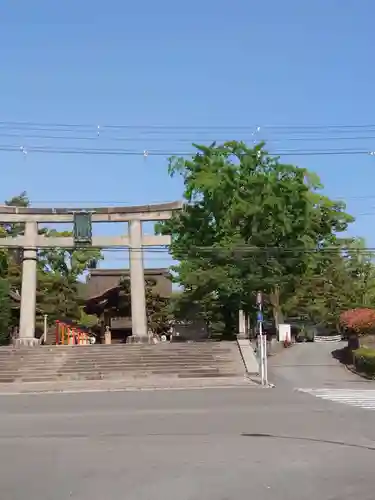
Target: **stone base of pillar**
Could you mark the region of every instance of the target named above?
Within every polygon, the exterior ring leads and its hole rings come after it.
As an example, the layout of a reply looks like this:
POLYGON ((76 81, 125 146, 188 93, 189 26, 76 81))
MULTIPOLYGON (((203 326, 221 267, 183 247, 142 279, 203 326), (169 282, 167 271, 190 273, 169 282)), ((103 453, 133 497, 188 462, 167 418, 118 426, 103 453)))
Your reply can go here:
POLYGON ((237 334, 237 339, 242 339, 240 340, 247 339, 247 337, 246 333, 242 332, 238 333, 237 334))
POLYGON ((18 348, 23 347, 35 347, 40 345, 40 340, 36 338, 16 338, 13 343, 14 347, 18 348))
POLYGON ((132 335, 128 337, 127 336, 126 343, 133 344, 152 344, 152 339, 148 336, 142 336, 132 335))

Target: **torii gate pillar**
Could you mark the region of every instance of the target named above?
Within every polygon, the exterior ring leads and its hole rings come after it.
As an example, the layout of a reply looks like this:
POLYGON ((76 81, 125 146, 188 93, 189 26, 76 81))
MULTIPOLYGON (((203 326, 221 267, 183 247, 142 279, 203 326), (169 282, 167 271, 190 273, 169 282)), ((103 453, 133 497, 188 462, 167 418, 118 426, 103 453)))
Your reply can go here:
POLYGON ((22 276, 21 301, 20 308, 20 322, 19 337, 16 341, 16 346, 34 346, 40 342, 35 337, 36 291, 37 287, 37 248, 38 226, 37 222, 26 222, 25 229, 25 240, 27 244, 24 249, 23 253, 22 276))
POLYGON ((143 261, 142 238, 142 222, 139 220, 131 220, 129 224, 130 250, 130 272, 131 294, 132 337, 130 339, 131 342, 139 342, 146 343, 149 341, 148 337, 146 313, 146 296, 143 261))

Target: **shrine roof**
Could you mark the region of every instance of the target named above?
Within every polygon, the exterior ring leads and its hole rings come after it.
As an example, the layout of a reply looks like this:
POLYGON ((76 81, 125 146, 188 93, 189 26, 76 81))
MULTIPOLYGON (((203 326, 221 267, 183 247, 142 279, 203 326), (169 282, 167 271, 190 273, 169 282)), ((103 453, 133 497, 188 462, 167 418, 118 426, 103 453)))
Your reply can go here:
MULTIPOLYGON (((97 301, 112 290, 119 288, 121 280, 125 278, 130 279, 130 269, 96 269, 91 271, 87 281, 84 287, 82 287, 86 301, 97 301)), ((170 297, 172 293, 172 282, 171 282, 169 269, 165 268, 153 268, 144 270, 145 279, 151 279, 155 280, 155 291, 162 297, 170 297)))

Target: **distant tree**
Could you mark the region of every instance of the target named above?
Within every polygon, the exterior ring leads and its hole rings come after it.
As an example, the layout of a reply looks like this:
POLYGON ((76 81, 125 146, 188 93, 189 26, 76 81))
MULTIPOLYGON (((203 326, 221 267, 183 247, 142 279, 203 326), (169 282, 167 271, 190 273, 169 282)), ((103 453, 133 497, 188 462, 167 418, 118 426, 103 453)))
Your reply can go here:
MULTIPOLYGON (((39 251, 38 260, 38 290, 37 301, 39 308, 43 310, 52 319, 67 318, 78 321, 82 320, 82 308, 84 301, 79 292, 79 277, 86 271, 103 258, 102 253, 97 249, 88 247, 83 249, 73 249, 59 248, 43 249, 39 251)), ((72 237, 72 232, 68 231, 59 232, 55 230, 48 230, 44 232, 46 237, 72 237)), ((89 319, 84 316, 84 321, 89 319)))
POLYGON ((11 302, 9 294, 9 284, 6 279, 1 278, 0 281, 0 345, 9 344, 9 329, 11 317, 11 302))
POLYGON ((87 328, 92 328, 98 324, 98 317, 94 315, 84 313, 83 307, 81 307, 80 310, 81 311, 79 320, 78 321, 79 325, 80 325, 87 328))
MULTIPOLYGON (((169 307, 169 299, 161 296, 156 289, 156 281, 152 279, 146 279, 146 311, 148 328, 153 333, 158 335, 167 334, 170 328, 172 316, 169 307)), ((120 297, 119 310, 126 316, 131 316, 131 289, 129 279, 124 278, 120 284, 121 288, 120 297)))
MULTIPOLYGON (((93 323, 94 319, 82 315, 83 300, 79 292, 78 278, 88 269, 96 266, 97 262, 103 258, 101 251, 93 248, 76 249, 52 248, 50 249, 41 249, 38 253, 37 307, 44 313, 48 314, 50 322, 61 317, 93 323)), ((0 277, 6 278, 9 284, 9 288, 21 292, 22 272, 22 249, 0 249, 0 277)), ((25 224, 11 223, 0 223, 0 238, 5 236, 16 237, 24 233, 25 224)), ((25 191, 4 202, 8 206, 27 207, 31 204, 25 191)), ((38 232, 48 237, 59 237, 72 236, 72 232, 66 231, 61 232, 41 227, 38 232)))
POLYGON ((375 307, 375 270, 371 253, 367 250, 363 240, 354 238, 342 238, 326 246, 322 245, 318 250, 311 255, 310 263, 305 273, 296 280, 293 291, 285 302, 284 307, 289 316, 302 316, 316 323, 322 323, 334 330, 339 331, 342 325, 341 318, 342 313, 349 310, 357 310, 373 306, 375 307))

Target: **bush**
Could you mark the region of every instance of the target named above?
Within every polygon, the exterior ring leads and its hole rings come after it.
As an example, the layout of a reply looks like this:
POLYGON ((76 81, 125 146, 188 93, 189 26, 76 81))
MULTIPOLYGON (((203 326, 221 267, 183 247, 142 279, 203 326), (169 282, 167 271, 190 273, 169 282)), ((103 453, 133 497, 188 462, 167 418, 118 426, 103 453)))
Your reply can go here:
POLYGON ((354 364, 356 369, 359 373, 363 373, 372 377, 375 377, 375 349, 364 347, 362 347, 354 351, 353 356, 354 354, 354 364))

